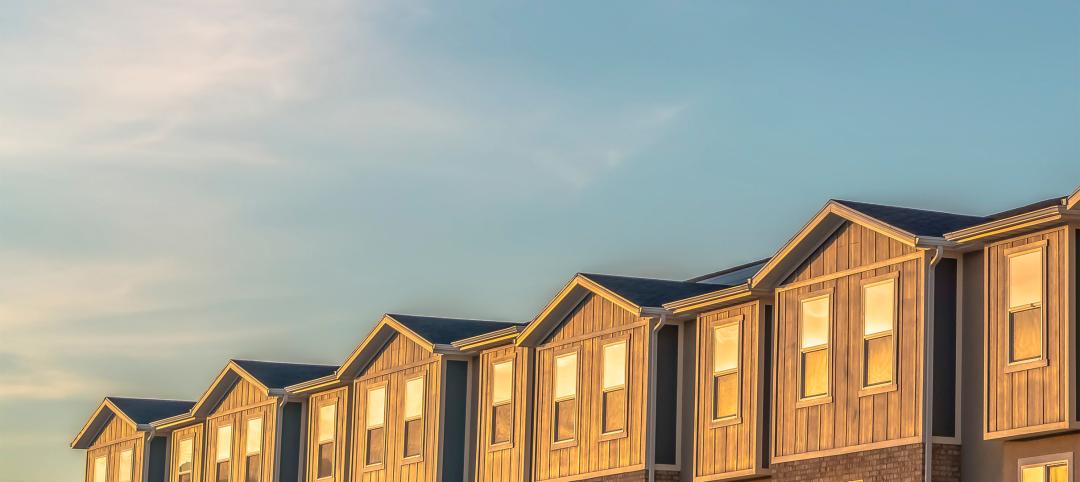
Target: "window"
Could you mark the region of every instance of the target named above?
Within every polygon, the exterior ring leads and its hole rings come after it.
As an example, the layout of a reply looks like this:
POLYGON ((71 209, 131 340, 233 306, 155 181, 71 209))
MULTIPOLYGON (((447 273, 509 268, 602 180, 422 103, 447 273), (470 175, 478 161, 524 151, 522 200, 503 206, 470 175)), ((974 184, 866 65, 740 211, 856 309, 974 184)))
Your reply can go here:
POLYGON ((247 421, 245 440, 245 482, 259 482, 261 479, 261 458, 263 423, 262 418, 252 418, 247 421))
POLYGON ((1008 300, 1009 362, 1014 363, 1038 360, 1044 357, 1044 323, 1043 308, 1045 271, 1044 244, 1036 248, 1023 247, 1019 250, 1008 254, 1008 269, 1007 278, 1008 300))
POLYGON ((626 426, 628 342, 625 340, 603 345, 602 401, 603 405, 602 422, 602 433, 611 433, 624 431, 626 426))
POLYGON ((217 428, 217 432, 215 456, 215 482, 229 482, 230 478, 230 464, 232 444, 232 425, 224 425, 217 428))
POLYGON ((133 476, 133 449, 125 449, 119 453, 118 470, 118 482, 132 482, 133 476))
POLYGON ((413 457, 421 455, 423 447, 423 433, 424 429, 423 418, 423 413, 425 382, 423 377, 417 377, 406 381, 405 405, 404 410, 404 457, 413 457))
POLYGON ((193 477, 194 442, 193 438, 187 438, 179 441, 177 460, 177 482, 192 482, 193 477))
POLYGON ((500 361, 491 365, 492 382, 491 395, 492 414, 491 427, 492 432, 491 439, 492 444, 510 443, 512 437, 513 417, 513 360, 500 361))
POLYGON ((862 286, 863 346, 863 361, 862 386, 865 388, 890 385, 894 382, 895 364, 895 327, 897 315, 897 277, 889 274, 889 278, 882 280, 871 280, 862 286))
POLYGON ((555 442, 569 441, 575 439, 576 427, 577 361, 577 352, 570 352, 555 357, 554 384, 554 396, 555 442))
POLYGON ((333 476, 334 469, 337 404, 329 404, 319 407, 317 415, 317 425, 316 429, 317 441, 317 455, 316 478, 321 479, 333 476))
POLYGON ((104 456, 99 456, 94 459, 93 470, 93 478, 92 482, 107 482, 107 458, 104 456))
POLYGON ((1072 457, 1070 453, 1040 457, 1036 457, 1019 460, 1019 482, 1071 482, 1071 461, 1072 457))
POLYGON ((712 386, 713 420, 717 421, 736 418, 739 414, 740 388, 740 377, 739 372, 741 319, 733 322, 722 322, 712 328, 712 386))
POLYGON ((805 299, 800 302, 799 325, 800 360, 800 394, 802 399, 827 396, 829 392, 830 351, 831 295, 824 295, 805 299))
POLYGON ((381 464, 384 460, 385 446, 385 420, 386 398, 386 386, 382 385, 368 390, 366 404, 366 456, 365 461, 367 465, 381 464))

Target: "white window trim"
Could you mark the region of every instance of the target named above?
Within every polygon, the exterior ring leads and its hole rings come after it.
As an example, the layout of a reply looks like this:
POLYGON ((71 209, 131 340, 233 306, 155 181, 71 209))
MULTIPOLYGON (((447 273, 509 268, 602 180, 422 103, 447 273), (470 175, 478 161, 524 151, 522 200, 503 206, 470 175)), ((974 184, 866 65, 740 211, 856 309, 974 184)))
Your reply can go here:
POLYGON ((797 361, 797 396, 796 408, 832 402, 833 382, 834 382, 833 371, 835 325, 833 288, 828 288, 823 290, 815 291, 798 298, 796 343, 799 351, 797 361), (825 344, 803 348, 802 341, 803 321, 802 316, 804 303, 817 300, 823 298, 828 300, 828 336, 825 344), (823 350, 827 350, 826 363, 826 372, 827 380, 825 393, 806 397, 803 396, 804 372, 803 360, 805 354, 823 350))
POLYGON ((1061 453, 1039 456, 1024 458, 1019 459, 1017 463, 1017 482, 1023 481, 1022 477, 1023 469, 1032 467, 1053 465, 1061 463, 1065 463, 1068 469, 1068 480, 1073 480, 1073 452, 1061 453))
POLYGON ((708 338, 710 368, 709 387, 711 403, 710 418, 710 424, 712 428, 716 428, 741 422, 743 382, 742 378, 743 356, 744 315, 739 315, 720 319, 710 324, 708 338), (735 368, 725 370, 715 371, 715 363, 716 349, 715 344, 715 331, 731 325, 737 325, 736 347, 737 357, 735 368), (715 385, 720 376, 728 375, 733 373, 737 374, 738 385, 736 407, 736 413, 730 416, 716 417, 716 407, 718 400, 715 395, 716 390, 715 385))
POLYGON ((1019 371, 1047 365, 1048 361, 1047 350, 1048 346, 1047 293, 1047 272, 1048 265, 1047 252, 1048 242, 1046 239, 1004 250, 1006 275, 1005 284, 1005 297, 1007 308, 1005 320, 1006 341, 1005 359, 1006 363, 1005 372, 1019 371), (1010 294, 1011 290, 1011 278, 1012 258, 1038 251, 1041 255, 1041 297, 1039 302, 1041 337, 1040 344, 1041 352, 1040 357, 1014 361, 1012 357, 1012 313, 1035 307, 1032 304, 1021 306, 1011 306, 1010 294))

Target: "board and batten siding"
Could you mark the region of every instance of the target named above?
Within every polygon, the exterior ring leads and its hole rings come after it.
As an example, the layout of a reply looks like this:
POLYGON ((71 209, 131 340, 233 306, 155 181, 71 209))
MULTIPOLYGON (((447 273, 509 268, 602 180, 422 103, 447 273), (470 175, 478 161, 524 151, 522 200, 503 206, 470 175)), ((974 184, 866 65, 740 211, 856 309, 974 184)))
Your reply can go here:
POLYGON ((187 439, 192 439, 192 482, 203 482, 203 464, 202 464, 204 449, 204 423, 200 423, 172 431, 169 436, 169 456, 167 470, 170 482, 179 482, 179 450, 180 442, 187 439))
POLYGON ((261 465, 261 482, 272 482, 273 478, 276 442, 277 407, 274 399, 267 396, 263 390, 241 377, 207 418, 206 422, 204 480, 213 480, 216 474, 216 454, 218 427, 232 425, 232 437, 230 463, 231 480, 240 481, 245 479, 247 457, 245 455, 246 441, 249 437, 247 421, 254 418, 262 418, 261 449, 260 455, 261 465))
POLYGON ((141 481, 143 466, 144 437, 134 426, 120 417, 114 415, 86 452, 86 465, 85 478, 86 482, 107 482, 105 481, 93 481, 94 460, 100 457, 105 457, 107 461, 108 482, 118 481, 120 453, 125 450, 132 450, 133 458, 133 481, 141 481))
POLYGON ((831 235, 777 290, 775 305, 774 408, 772 412, 773 452, 775 463, 917 442, 921 433, 923 334, 926 253, 920 251, 860 225, 848 222, 831 235), (898 281, 895 368, 895 390, 862 392, 862 347, 861 280, 891 275, 898 281), (831 396, 821 403, 805 406, 799 404, 799 365, 800 351, 798 333, 800 300, 810 295, 831 292, 830 363, 829 383, 831 396))
POLYGON ((317 480, 325 482, 345 482, 347 470, 346 460, 348 433, 349 411, 349 387, 341 387, 313 394, 309 397, 307 423, 307 458, 305 466, 307 482, 313 482, 317 480), (328 405, 335 405, 335 412, 333 477, 317 478, 319 437, 318 430, 320 408, 328 405))
POLYGON ((1070 305, 1076 293, 1069 275, 1075 271, 1075 232, 1067 226, 1020 236, 988 245, 985 249, 986 284, 985 377, 985 431, 988 437, 995 438, 1036 431, 1042 428, 1061 428, 1070 422, 1069 389, 1074 382, 1069 361, 1075 355, 1070 352, 1074 345, 1068 341, 1075 337, 1070 305), (1045 242, 1045 325, 1045 363, 1030 365, 1016 371, 1007 370, 1009 352, 1008 333, 1008 253, 1010 249, 1033 245, 1045 242))
POLYGON ((357 482, 437 482, 440 427, 441 373, 440 367, 441 356, 434 354, 402 335, 397 334, 353 383, 353 412, 351 418, 353 447, 351 457, 352 475, 350 480, 357 482), (424 440, 421 456, 403 462, 404 440, 404 421, 403 416, 406 381, 420 375, 425 377, 425 399, 423 408, 424 440), (370 466, 366 465, 366 410, 368 388, 386 385, 387 404, 385 411, 384 439, 386 444, 383 463, 370 466))
POLYGON ((762 361, 762 315, 765 303, 754 301, 700 314, 696 322, 697 331, 695 352, 696 366, 694 433, 694 480, 713 480, 753 470, 760 466, 760 437, 758 420, 762 403, 759 399, 762 361), (739 384, 740 388, 739 413, 736 419, 729 421, 713 422, 714 399, 712 395, 713 337, 712 330, 720 323, 726 324, 734 321, 740 325, 739 384))
POLYGON ((536 350, 536 395, 533 470, 535 480, 573 479, 586 474, 593 476, 642 469, 645 463, 646 423, 647 350, 650 333, 647 321, 599 296, 590 293, 564 320, 536 350), (629 337, 627 376, 627 426, 624 437, 612 438, 601 436, 602 382, 602 347, 608 341, 629 337), (578 403, 576 443, 567 446, 553 447, 554 437, 554 357, 568 350, 578 350, 578 403))
POLYGON ((529 426, 531 421, 529 382, 530 365, 529 360, 529 348, 511 345, 485 350, 478 357, 480 367, 477 418, 476 425, 477 429, 476 482, 522 482, 528 479, 527 467, 529 426), (510 443, 492 444, 492 365, 497 362, 503 362, 508 360, 513 362, 512 399, 513 414, 510 443))

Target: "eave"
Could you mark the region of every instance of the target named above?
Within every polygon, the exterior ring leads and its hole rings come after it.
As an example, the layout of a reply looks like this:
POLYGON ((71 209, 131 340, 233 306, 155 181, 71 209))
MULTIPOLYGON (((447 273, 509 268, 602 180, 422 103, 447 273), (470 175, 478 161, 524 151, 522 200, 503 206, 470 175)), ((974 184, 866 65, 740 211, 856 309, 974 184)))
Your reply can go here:
POLYGON ((105 398, 94 411, 82 428, 71 442, 70 447, 76 449, 84 449, 89 448, 92 437, 95 431, 99 431, 105 427, 109 420, 109 416, 103 412, 107 411, 113 416, 120 417, 126 422, 135 427, 137 431, 148 431, 151 426, 144 424, 139 424, 135 422, 107 398, 105 398))
POLYGON ((737 303, 770 296, 771 291, 751 290, 748 283, 721 289, 716 291, 668 303, 663 307, 679 318, 685 315, 691 315, 737 303))
POLYGON ((507 328, 452 342, 452 345, 462 352, 473 353, 485 349, 508 344, 512 344, 519 334, 525 329, 525 325, 520 325, 507 328))
POLYGON ((385 314, 368 335, 354 350, 334 374, 336 380, 343 381, 351 378, 364 369, 393 337, 395 333, 402 335, 432 353, 453 354, 461 353, 458 349, 450 345, 436 345, 417 334, 395 319, 389 314, 385 314))
POLYGON ((257 379, 233 361, 230 360, 191 409, 191 414, 196 417, 205 417, 209 411, 208 406, 217 404, 226 393, 227 389, 240 378, 244 379, 262 389, 265 395, 272 396, 270 389, 264 385, 257 379))
POLYGON ((945 239, 956 244, 963 244, 990 239, 1000 236, 1057 222, 1080 219, 1080 212, 1071 211, 1063 205, 1051 206, 997 220, 948 233, 945 235, 945 239))

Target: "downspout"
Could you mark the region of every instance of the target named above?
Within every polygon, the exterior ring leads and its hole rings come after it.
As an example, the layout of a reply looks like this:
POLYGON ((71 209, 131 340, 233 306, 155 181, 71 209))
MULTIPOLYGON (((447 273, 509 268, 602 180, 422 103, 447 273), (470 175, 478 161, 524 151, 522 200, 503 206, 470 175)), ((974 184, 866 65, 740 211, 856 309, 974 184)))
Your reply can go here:
MULTIPOLYGON (((149 468, 151 442, 156 434, 156 429, 150 426, 150 429, 145 432, 145 435, 142 453, 142 471, 141 480, 144 482, 151 482, 149 479, 150 466, 149 468)), ((166 460, 163 467, 165 480, 169 480, 168 467, 169 465, 167 461, 168 457, 168 453, 166 453, 166 460)))
POLYGON ((925 363, 923 405, 924 470, 924 482, 932 482, 932 460, 933 438, 932 428, 933 408, 934 354, 935 296, 935 279, 936 267, 943 258, 944 248, 939 245, 929 263, 927 274, 926 293, 925 324, 926 328, 925 363))
POLYGON ((657 355, 658 346, 657 341, 657 336, 659 331, 664 325, 668 315, 662 312, 657 319, 657 324, 651 328, 649 348, 649 387, 648 424, 646 445, 648 465, 647 470, 648 475, 647 482, 655 482, 655 463, 656 398, 657 355))

